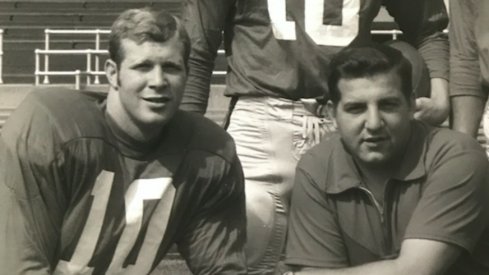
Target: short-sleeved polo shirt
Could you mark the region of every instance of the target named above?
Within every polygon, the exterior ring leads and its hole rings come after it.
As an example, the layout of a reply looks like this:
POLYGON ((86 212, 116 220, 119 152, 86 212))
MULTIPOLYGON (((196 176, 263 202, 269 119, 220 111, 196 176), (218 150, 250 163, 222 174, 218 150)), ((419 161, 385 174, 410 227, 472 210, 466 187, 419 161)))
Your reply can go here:
POLYGON ((331 268, 348 267, 398 257, 403 239, 427 239, 449 243, 463 248, 464 252, 447 274, 489 274, 489 168, 487 159, 479 144, 471 138, 447 129, 434 128, 419 122, 413 122, 413 129, 401 165, 386 184, 383 203, 376 201, 373 194, 364 184, 351 155, 347 153, 339 136, 334 136, 309 151, 298 164, 295 184, 292 197, 290 222, 286 252, 286 263, 301 266, 331 268))

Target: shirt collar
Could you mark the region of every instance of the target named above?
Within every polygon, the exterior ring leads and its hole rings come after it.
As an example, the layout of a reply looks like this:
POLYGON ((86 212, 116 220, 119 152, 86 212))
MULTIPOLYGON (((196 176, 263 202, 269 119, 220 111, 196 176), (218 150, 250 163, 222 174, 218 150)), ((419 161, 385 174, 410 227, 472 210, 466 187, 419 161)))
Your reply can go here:
MULTIPOLYGON (((411 135, 408 142, 402 163, 395 172, 393 178, 401 182, 408 182, 426 176, 425 160, 425 156, 427 148, 426 141, 430 126, 417 121, 413 121, 411 135)), ((332 152, 333 156, 328 164, 326 168, 328 172, 326 179, 327 185, 326 192, 332 194, 340 193, 352 188, 360 187, 362 180, 358 170, 351 155, 346 151, 342 142, 338 139, 332 152)))

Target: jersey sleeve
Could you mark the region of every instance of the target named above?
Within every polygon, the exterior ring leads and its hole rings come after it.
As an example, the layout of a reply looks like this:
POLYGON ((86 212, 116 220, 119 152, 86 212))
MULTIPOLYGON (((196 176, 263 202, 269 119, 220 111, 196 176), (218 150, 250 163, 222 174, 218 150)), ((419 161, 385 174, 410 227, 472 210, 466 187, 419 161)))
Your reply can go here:
POLYGON ((481 74, 483 83, 486 93, 489 92, 489 27, 489 1, 478 1, 480 4, 478 8, 480 13, 477 19, 476 26, 476 33, 477 41, 480 57, 480 62, 481 74))
POLYGON ((458 139, 449 144, 445 143, 440 145, 432 144, 438 148, 437 152, 427 154, 426 163, 430 163, 430 171, 427 176, 426 183, 420 199, 412 215, 405 234, 405 239, 415 238, 422 239, 429 239, 448 243, 459 246, 470 253, 478 242, 489 222, 489 208, 488 199, 489 189, 488 164, 486 156, 476 141, 471 139, 467 136, 465 141, 458 139))
POLYGON ((188 64, 189 69, 185 92, 180 107, 181 109, 204 114, 207 108, 208 100, 210 89, 210 83, 215 60, 220 45, 222 40, 222 34, 227 18, 232 10, 234 1, 230 0, 185 0, 182 17, 185 26, 191 40, 191 52, 188 64))
POLYGON ((334 207, 327 200, 325 192, 318 186, 307 172, 307 167, 303 166, 307 157, 302 159, 297 168, 294 188, 292 193, 291 208, 290 212, 286 250, 286 264, 291 265, 305 267, 334 268, 347 267, 349 263, 340 228, 336 218, 336 213, 334 207))
POLYGON ((0 225, 0 266, 2 270, 7 270, 12 274, 49 274, 55 262, 58 237, 62 222, 62 211, 55 194, 59 193, 54 186, 61 176, 56 168, 57 162, 53 159, 55 148, 54 143, 56 138, 51 131, 52 124, 49 120, 49 116, 38 107, 32 97, 28 97, 24 102, 11 116, 2 130, 2 134, 0 138, 0 225))
POLYGON ((451 96, 467 95, 488 98, 482 92, 480 82, 479 56, 476 43, 475 28, 475 17, 478 12, 478 1, 470 0, 464 1, 450 1, 450 7, 451 21, 449 34, 450 38, 450 92, 451 96))
POLYGON ((448 80, 448 57, 449 53, 448 48, 448 40, 443 31, 448 25, 448 15, 443 0, 385 0, 384 3, 388 12, 393 16, 406 38, 406 40, 417 48, 427 64, 429 69, 431 78, 443 78, 448 80))
MULTIPOLYGON (((178 248, 193 274, 246 274, 246 263, 244 253, 244 245, 246 237, 246 218, 244 188, 244 180, 240 163, 236 155, 231 162, 225 161, 217 157, 208 159, 205 164, 207 172, 196 177, 195 184, 199 186, 198 196, 192 201, 194 210, 182 236, 177 242, 178 248)), ((196 157, 191 159, 195 161, 196 157)))

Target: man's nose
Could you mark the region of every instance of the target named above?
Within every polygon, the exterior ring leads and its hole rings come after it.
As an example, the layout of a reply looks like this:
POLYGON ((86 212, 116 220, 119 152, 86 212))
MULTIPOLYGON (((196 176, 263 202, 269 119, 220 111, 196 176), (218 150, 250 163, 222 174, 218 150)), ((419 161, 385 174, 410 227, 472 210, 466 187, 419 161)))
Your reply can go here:
POLYGON ((167 82, 166 76, 164 72, 161 68, 157 67, 155 67, 150 73, 148 83, 151 88, 156 89, 166 86, 167 82))
POLYGON ((381 114, 378 109, 378 108, 373 107, 368 110, 365 123, 365 127, 369 130, 375 130, 379 129, 383 126, 383 122, 381 114))

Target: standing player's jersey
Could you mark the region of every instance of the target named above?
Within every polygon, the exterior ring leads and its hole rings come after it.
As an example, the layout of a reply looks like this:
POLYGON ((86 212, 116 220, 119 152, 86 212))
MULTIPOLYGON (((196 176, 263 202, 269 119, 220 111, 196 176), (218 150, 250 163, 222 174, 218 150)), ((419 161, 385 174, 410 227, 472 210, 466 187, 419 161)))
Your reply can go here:
POLYGON ((143 144, 133 140, 117 128, 108 116, 104 115, 104 101, 98 96, 63 90, 32 92, 11 117, 3 129, 0 141, 0 225, 0 274, 18 274, 31 271, 59 274, 147 274, 160 262, 172 244, 176 243, 195 274, 243 274, 245 269, 241 248, 244 242, 244 194, 241 168, 234 151, 234 144, 225 132, 213 123, 196 115, 179 112, 165 128, 159 144, 143 144))
POLYGON ((189 65, 190 71, 182 108, 194 111, 205 111, 209 87, 210 76, 217 50, 221 43, 221 32, 224 31, 224 43, 228 64, 226 95, 246 95, 282 97, 292 99, 320 97, 327 94, 327 76, 329 72, 328 64, 331 56, 345 46, 370 42, 372 22, 384 4, 404 32, 408 41, 419 48, 429 67, 432 77, 447 77, 447 41, 441 32, 447 25, 447 15, 443 0, 256 0, 185 0, 183 19, 191 38, 193 47, 189 65))

